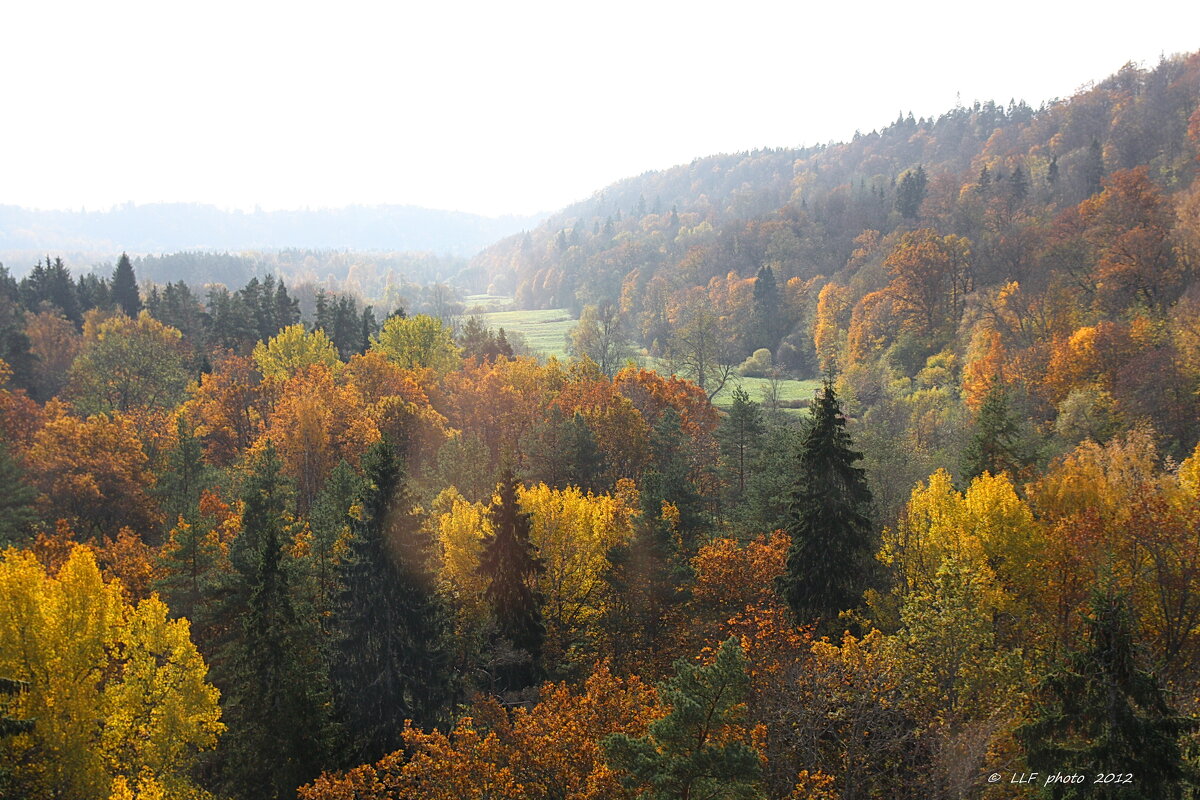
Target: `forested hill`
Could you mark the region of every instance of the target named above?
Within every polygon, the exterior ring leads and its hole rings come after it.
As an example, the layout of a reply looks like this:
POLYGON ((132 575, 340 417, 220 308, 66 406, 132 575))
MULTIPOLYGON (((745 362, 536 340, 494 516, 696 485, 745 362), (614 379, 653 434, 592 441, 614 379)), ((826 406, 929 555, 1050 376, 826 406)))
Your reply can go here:
MULTIPOLYGON (((531 234, 508 237, 475 257, 471 276, 479 288, 514 294, 523 307, 574 307, 625 297, 622 309, 644 337, 653 336, 639 297, 669 302, 671 295, 731 273, 746 279, 770 265, 778 282, 833 275, 865 265, 862 260, 849 263, 858 236, 868 229, 886 237, 898 230, 929 226, 941 233, 965 236, 974 241, 977 271, 988 283, 1014 277, 1013 234, 1025 241, 1033 230, 1102 189, 1104 179, 1116 172, 1144 165, 1154 186, 1169 194, 1190 184, 1197 163, 1186 133, 1200 94, 1200 54, 1167 58, 1149 70, 1127 65, 1109 78, 1067 99, 1048 102, 1036 110, 1022 102, 982 103, 953 108, 934 120, 903 115, 884 130, 855 135, 846 143, 802 149, 765 150, 700 158, 688 164, 621 181, 549 218, 531 234), (1003 220, 995 219, 987 199, 1002 194, 1012 198, 1003 220)), ((864 288, 878 288, 878 275, 861 277, 864 288)))
POLYGON ((0 205, 0 252, 74 251, 101 254, 170 252, 184 250, 239 250, 285 248, 327 248, 390 251, 424 251, 467 257, 498 238, 535 225, 540 217, 491 217, 406 206, 360 206, 337 209, 270 211, 225 211, 209 205, 173 203, 139 205, 130 204, 103 211, 47 211, 0 205))

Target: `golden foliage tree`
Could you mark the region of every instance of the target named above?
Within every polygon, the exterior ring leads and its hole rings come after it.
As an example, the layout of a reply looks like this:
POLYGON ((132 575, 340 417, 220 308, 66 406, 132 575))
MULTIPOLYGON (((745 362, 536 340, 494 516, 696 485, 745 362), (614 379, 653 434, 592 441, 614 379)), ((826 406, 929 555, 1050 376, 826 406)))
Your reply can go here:
POLYGON ((125 781, 149 778, 183 788, 198 751, 212 747, 222 730, 216 689, 206 682, 206 665, 190 640, 187 620, 169 620, 166 606, 154 597, 132 605, 123 599, 119 583, 104 581, 90 549, 77 547, 54 577, 49 575, 31 554, 9 549, 0 563, 0 672, 30 684, 17 701, 21 716, 37 720, 32 732, 0 742, 17 786, 29 798, 67 797, 104 800, 125 781))

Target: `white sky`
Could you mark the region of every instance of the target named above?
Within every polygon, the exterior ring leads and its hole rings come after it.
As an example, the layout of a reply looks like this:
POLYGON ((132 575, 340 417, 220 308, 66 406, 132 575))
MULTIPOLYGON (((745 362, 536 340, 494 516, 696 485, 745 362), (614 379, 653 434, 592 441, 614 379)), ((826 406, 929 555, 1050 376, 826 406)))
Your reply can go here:
POLYGON ((621 178, 719 152, 844 140, 891 122, 902 109, 923 117, 942 113, 957 101, 1026 99, 1033 107, 1111 74, 1127 61, 1156 63, 1159 55, 1200 49, 1200 2, 1147 0, 1130 5, 1056 0, 1003 2, 725 2, 433 2, 154 0, 150 2, 9 0, 0 11, 0 203, 43 208, 105 208, 122 202, 197 201, 229 208, 288 208, 395 203, 495 214, 554 210, 621 178))

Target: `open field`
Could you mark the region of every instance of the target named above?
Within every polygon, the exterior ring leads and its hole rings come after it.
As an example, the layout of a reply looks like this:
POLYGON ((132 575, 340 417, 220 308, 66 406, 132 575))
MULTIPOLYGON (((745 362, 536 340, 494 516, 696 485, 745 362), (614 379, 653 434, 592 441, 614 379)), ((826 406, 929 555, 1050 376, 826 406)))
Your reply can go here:
MULTIPOLYGON (((566 357, 566 335, 576 322, 565 309, 490 312, 479 315, 487 326, 502 327, 508 332, 520 332, 530 347, 542 356, 566 357)), ((714 399, 713 403, 719 407, 727 407, 732 401, 732 392, 736 386, 742 386, 754 402, 764 402, 764 392, 771 381, 765 378, 734 376, 714 399)), ((806 405, 821 384, 817 379, 784 379, 779 382, 779 402, 788 405, 800 400, 806 405)), ((662 368, 657 359, 641 355, 634 359, 649 368, 662 368)), ((487 299, 497 304, 508 298, 490 297, 487 299)))
MULTIPOLYGON (((764 403, 764 393, 770 381, 764 378, 734 376, 713 399, 714 406, 727 407, 732 403, 732 391, 739 385, 746 391, 752 401, 764 403)), ((784 379, 779 382, 779 403, 789 405, 796 401, 803 401, 805 408, 822 383, 818 379, 784 379)), ((786 408, 785 411, 798 411, 799 409, 786 408)))
POLYGON ((517 332, 521 333, 530 347, 541 355, 548 356, 553 355, 563 359, 566 354, 566 335, 576 323, 566 309, 552 309, 550 310, 528 310, 493 312, 479 315, 486 326, 498 328, 505 328, 506 333, 517 332))

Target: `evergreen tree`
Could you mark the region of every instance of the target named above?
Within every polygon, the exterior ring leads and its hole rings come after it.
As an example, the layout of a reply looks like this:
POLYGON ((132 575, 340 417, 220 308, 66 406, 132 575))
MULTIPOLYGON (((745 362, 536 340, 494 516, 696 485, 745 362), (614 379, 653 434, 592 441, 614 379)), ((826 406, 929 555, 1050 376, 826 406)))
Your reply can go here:
POLYGON ((995 476, 1005 471, 1014 477, 1024 461, 1020 451, 1019 430, 1016 418, 1009 404, 1007 390, 997 381, 989 390, 978 411, 972 436, 963 454, 963 482, 967 483, 986 471, 995 476))
POLYGON ((863 455, 854 451, 832 383, 826 380, 822 394, 812 404, 808 427, 799 452, 796 480, 790 502, 788 531, 791 541, 784 573, 776 583, 781 594, 800 622, 816 618, 829 623, 840 611, 856 606, 871 581, 877 547, 869 515, 872 498, 862 469, 854 465, 863 455))
POLYGON ((1103 189, 1103 180, 1105 172, 1103 150, 1099 141, 1093 138, 1088 149, 1086 156, 1082 164, 1082 170, 1086 198, 1098 193, 1103 189))
POLYGON ((739 385, 732 393, 732 403, 717 429, 716 434, 727 470, 730 475, 730 492, 732 505, 739 504, 745 493, 747 479, 752 468, 757 449, 765 430, 760 406, 749 399, 748 393, 739 385))
POLYGON ((1185 786, 1195 786, 1195 776, 1183 760, 1179 740, 1182 734, 1196 729, 1198 721, 1175 714, 1153 675, 1138 667, 1128 598, 1110 589, 1094 592, 1084 647, 1037 685, 1034 718, 1016 731, 1018 740, 1023 744, 1030 768, 1040 772, 1133 773, 1132 784, 1050 784, 1043 789, 1043 796, 1057 800, 1081 798, 1181 798, 1185 786))
POLYGON ((222 690, 229 731, 223 741, 227 746, 226 777, 228 787, 240 798, 283 798, 293 796, 297 787, 328 767, 330 729, 320 663, 315 654, 302 650, 302 628, 294 607, 284 561, 286 500, 287 494, 279 459, 270 443, 255 465, 243 492, 243 528, 238 540, 246 540, 233 560, 241 590, 235 593, 247 599, 232 622, 235 638, 228 644, 227 681, 222 690))
POLYGON ((28 534, 37 517, 34 505, 37 498, 37 491, 25 481, 24 472, 19 462, 11 455, 5 442, 0 441, 0 548, 21 540, 28 534))
POLYGON ((904 173, 897 188, 896 205, 897 209, 905 219, 913 220, 919 216, 921 203, 923 202, 926 192, 927 177, 922 165, 915 170, 910 170, 904 173))
POLYGON ((177 434, 175 444, 166 454, 166 469, 157 481, 156 490, 160 496, 168 527, 172 527, 181 516, 192 521, 198 516, 200 495, 210 471, 203 459, 203 447, 195 432, 194 426, 181 414, 176 422, 177 434))
POLYGON ((682 549, 674 555, 682 564, 687 562, 699 533, 706 523, 702 498, 697 491, 692 475, 692 458, 687 446, 690 438, 684 434, 680 415, 674 408, 668 407, 661 414, 651 430, 650 445, 651 462, 643 474, 640 488, 643 505, 652 516, 659 516, 663 503, 670 503, 678 512, 677 526, 682 549))
POLYGON ((339 714, 350 737, 349 764, 374 761, 402 746, 400 736, 405 719, 427 728, 440 721, 449 695, 448 655, 446 647, 447 617, 429 567, 430 544, 417 519, 396 450, 386 440, 373 445, 364 458, 365 484, 360 500, 362 517, 354 522, 350 551, 340 570, 341 593, 335 615, 337 638, 334 678, 339 714))
POLYGON ((670 707, 670 713, 650 724, 648 735, 636 739, 621 733, 606 736, 601 743, 611 767, 624 772, 622 783, 640 797, 652 800, 675 800, 687 798, 746 800, 762 796, 758 786, 761 775, 760 759, 741 723, 750 683, 746 661, 737 638, 731 637, 722 644, 712 665, 697 665, 681 659, 675 663, 676 675, 660 688, 660 695, 670 707))
POLYGON ((527 659, 500 666, 499 679, 501 690, 519 690, 534 684, 541 676, 540 660, 545 634, 545 627, 541 609, 543 598, 535 587, 536 575, 543 571, 544 567, 531 540, 529 515, 520 510, 517 495, 518 482, 511 472, 506 469, 499 484, 499 502, 493 502, 489 510, 494 532, 485 538, 479 571, 488 581, 485 596, 492 610, 498 634, 527 659))
POLYGON ((567 456, 566 485, 579 487, 583 491, 599 492, 603 490, 603 479, 606 469, 605 457, 586 420, 580 412, 576 411, 570 418, 564 421, 564 445, 567 456))
POLYGON ((779 290, 772 267, 764 265, 758 271, 753 289, 753 321, 754 325, 753 348, 758 349, 763 347, 774 350, 781 336, 782 304, 779 290))
POLYGON ((115 268, 111 281, 110 296, 112 301, 122 312, 131 317, 135 317, 139 314, 143 307, 133 267, 127 254, 123 252, 115 268))

